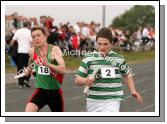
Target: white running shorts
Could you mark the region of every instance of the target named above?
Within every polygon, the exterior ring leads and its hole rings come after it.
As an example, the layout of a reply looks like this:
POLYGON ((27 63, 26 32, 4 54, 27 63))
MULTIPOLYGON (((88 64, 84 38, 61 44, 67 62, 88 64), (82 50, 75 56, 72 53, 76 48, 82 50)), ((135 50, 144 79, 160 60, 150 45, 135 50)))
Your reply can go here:
POLYGON ((87 100, 87 112, 119 112, 121 101, 117 100, 119 101, 108 100, 98 101, 97 102, 95 101, 87 100))

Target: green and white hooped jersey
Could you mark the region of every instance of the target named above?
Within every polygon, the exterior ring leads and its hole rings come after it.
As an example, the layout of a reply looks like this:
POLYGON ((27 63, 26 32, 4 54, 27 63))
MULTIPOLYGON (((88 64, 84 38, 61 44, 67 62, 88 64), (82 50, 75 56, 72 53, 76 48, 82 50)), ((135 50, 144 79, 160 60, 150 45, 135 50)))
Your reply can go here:
POLYGON ((105 58, 100 56, 101 55, 97 52, 95 51, 91 53, 86 55, 84 59, 83 59, 77 72, 76 71, 76 76, 86 77, 91 75, 94 72, 92 71, 97 69, 98 71, 95 77, 95 80, 93 84, 89 89, 87 96, 87 99, 95 101, 100 100, 123 100, 124 95, 123 92, 123 88, 121 75, 125 75, 130 73, 131 71, 130 67, 127 65, 123 57, 120 55, 112 51, 111 50, 105 58))

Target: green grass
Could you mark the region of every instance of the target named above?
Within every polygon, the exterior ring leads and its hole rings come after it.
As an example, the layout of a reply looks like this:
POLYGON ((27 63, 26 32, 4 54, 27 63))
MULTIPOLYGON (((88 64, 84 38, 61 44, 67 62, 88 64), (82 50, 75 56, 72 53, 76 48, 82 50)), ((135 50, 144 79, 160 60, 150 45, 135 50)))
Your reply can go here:
POLYGON ((16 73, 16 68, 12 67, 11 67, 9 58, 5 53, 5 73, 16 73))
MULTIPOLYGON (((130 52, 116 51, 120 54, 125 57, 125 58, 128 63, 135 64, 133 63, 138 63, 146 61, 153 60, 155 57, 155 52, 153 51, 136 52, 130 52)), ((82 59, 81 57, 71 56, 64 56, 66 57, 62 57, 64 58, 67 70, 73 71, 77 69, 78 69, 79 66, 82 59)), ((14 73, 16 72, 16 68, 11 67, 10 65, 8 56, 5 56, 5 72, 8 73, 14 72, 14 73)))
POLYGON ((140 62, 147 61, 151 60, 155 58, 155 52, 153 51, 146 51, 142 52, 117 52, 120 54, 123 56, 124 56, 124 57, 128 63, 136 63, 140 62))
POLYGON ((65 62, 66 67, 67 69, 72 71, 78 69, 79 66, 82 59, 83 58, 79 57, 75 56, 76 57, 72 56, 65 56, 67 57, 63 57, 65 62))

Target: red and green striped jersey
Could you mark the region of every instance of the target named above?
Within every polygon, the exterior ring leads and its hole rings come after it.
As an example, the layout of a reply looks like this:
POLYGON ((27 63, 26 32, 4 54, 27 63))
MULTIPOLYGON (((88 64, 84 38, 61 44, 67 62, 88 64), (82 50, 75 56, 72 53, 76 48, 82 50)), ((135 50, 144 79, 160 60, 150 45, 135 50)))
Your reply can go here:
MULTIPOLYGON (((49 68, 45 66, 40 65, 35 61, 40 58, 40 55, 37 49, 38 48, 34 48, 34 54, 33 58, 35 65, 35 70, 36 74, 35 81, 35 86, 36 88, 49 89, 47 90, 59 89, 61 85, 63 80, 63 76, 62 74, 58 74, 54 72, 54 71, 49 68)), ((47 61, 50 63, 55 64, 53 65, 58 65, 57 61, 56 60, 52 60, 50 59, 51 57, 50 58, 51 51, 53 46, 51 45, 49 45, 48 48, 47 56, 45 57, 47 57, 47 61)))

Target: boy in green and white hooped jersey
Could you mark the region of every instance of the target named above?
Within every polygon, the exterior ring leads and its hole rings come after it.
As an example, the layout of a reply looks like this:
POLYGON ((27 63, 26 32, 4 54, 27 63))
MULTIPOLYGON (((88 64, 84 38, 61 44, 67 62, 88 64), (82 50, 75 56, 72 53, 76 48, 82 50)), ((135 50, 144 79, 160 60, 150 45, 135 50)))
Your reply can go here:
POLYGON ((132 77, 130 68, 126 63, 123 57, 120 55, 116 53, 111 50, 112 46, 112 36, 111 31, 107 28, 103 28, 98 31, 96 38, 97 46, 97 51, 95 51, 91 53, 86 55, 83 59, 77 72, 76 73, 75 80, 75 84, 79 86, 85 85, 90 87, 87 94, 87 111, 90 112, 119 112, 120 104, 123 99, 124 96, 123 91, 123 87, 121 83, 121 78, 123 75, 125 82, 126 82, 130 92, 137 100, 138 102, 142 102, 142 99, 140 95, 136 90, 134 86, 133 79, 132 77), (91 79, 90 77, 94 70, 98 70, 95 76, 95 80, 91 79))

